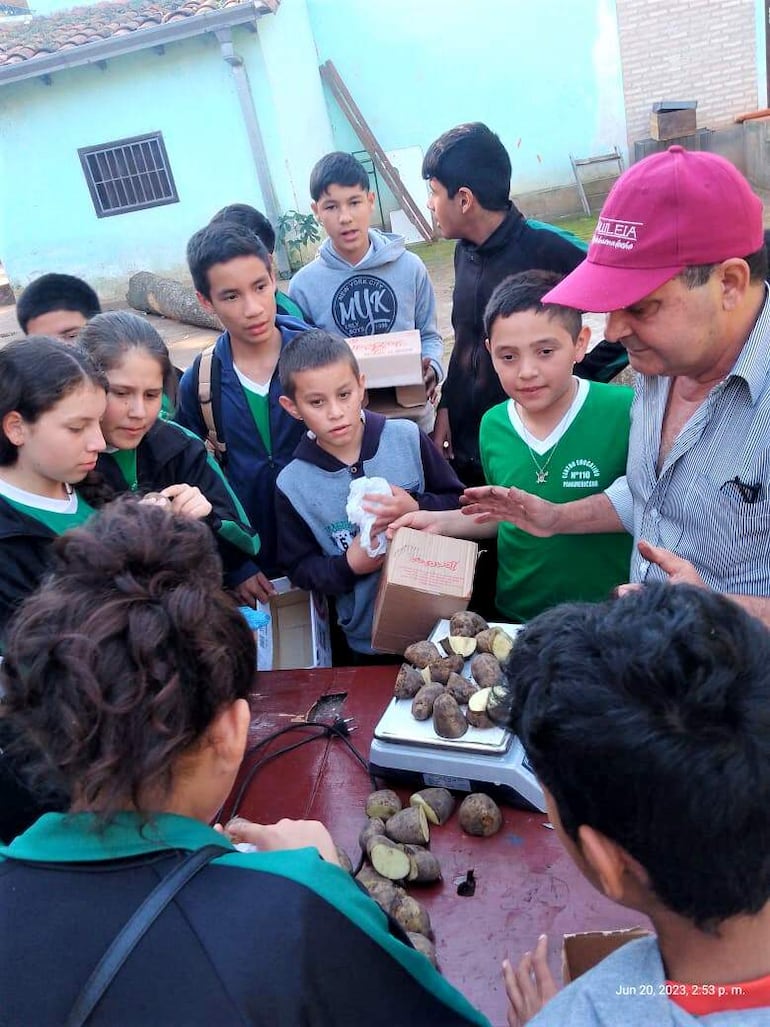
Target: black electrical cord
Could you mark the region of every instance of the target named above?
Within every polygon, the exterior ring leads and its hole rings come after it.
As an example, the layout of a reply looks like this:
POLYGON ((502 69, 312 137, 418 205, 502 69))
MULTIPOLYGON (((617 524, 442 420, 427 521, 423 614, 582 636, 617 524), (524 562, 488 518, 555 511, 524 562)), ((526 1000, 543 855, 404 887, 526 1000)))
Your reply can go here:
MULTIPOLYGON (((260 769, 280 756, 293 751, 311 742, 321 738, 337 737, 342 740, 356 759, 367 772, 375 790, 377 786, 366 759, 349 739, 349 729, 347 723, 340 717, 332 724, 309 722, 295 723, 273 732, 246 750, 245 757, 253 754, 266 745, 285 734, 300 729, 322 729, 305 738, 268 754, 254 763, 248 770, 232 803, 228 820, 234 818, 255 775, 260 769)), ((224 808, 222 807, 215 818, 215 822, 220 821, 224 808)))

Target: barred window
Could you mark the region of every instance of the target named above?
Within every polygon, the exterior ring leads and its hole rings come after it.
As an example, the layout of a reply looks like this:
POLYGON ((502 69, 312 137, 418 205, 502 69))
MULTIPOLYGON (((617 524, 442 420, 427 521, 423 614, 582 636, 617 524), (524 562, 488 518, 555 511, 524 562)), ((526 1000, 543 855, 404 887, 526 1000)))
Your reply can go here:
POLYGON ((178 197, 161 132, 150 134, 103 144, 99 146, 80 148, 78 152, 97 216, 106 217, 155 206, 178 202, 178 197))

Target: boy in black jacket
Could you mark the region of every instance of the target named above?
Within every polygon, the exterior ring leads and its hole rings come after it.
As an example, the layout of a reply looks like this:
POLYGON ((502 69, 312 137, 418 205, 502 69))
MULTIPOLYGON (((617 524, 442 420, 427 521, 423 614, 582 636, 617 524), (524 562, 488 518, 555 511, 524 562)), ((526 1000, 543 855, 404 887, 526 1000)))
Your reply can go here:
MULTIPOLYGON (((444 237, 459 240, 454 253, 455 277, 452 316, 455 340, 432 437, 467 486, 485 484, 479 449, 479 425, 484 412, 506 399, 485 346, 483 314, 494 288, 508 275, 536 268, 567 274, 585 259, 586 247, 580 240, 551 226, 526 219, 509 199, 511 162, 498 136, 480 122, 459 125, 440 136, 429 148, 422 166, 423 177, 429 182, 430 196, 428 204, 444 237)), ((578 376, 601 381, 608 381, 628 363, 624 352, 614 345, 602 342, 574 369, 578 376)))

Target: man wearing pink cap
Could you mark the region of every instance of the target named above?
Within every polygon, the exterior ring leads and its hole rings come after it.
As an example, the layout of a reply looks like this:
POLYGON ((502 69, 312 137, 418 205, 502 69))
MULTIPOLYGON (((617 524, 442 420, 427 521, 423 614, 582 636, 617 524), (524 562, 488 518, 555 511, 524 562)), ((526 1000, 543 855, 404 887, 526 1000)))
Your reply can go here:
POLYGON ((543 299, 586 311, 609 311, 605 337, 624 346, 638 375, 626 474, 601 494, 557 506, 520 490, 488 486, 465 491, 466 512, 483 520, 506 520, 535 535, 629 531, 636 542, 629 578, 634 584, 660 579, 698 584, 730 595, 750 611, 770 623, 770 367, 770 317, 762 204, 741 174, 724 158, 675 146, 635 164, 618 179, 604 206, 586 259, 543 299))

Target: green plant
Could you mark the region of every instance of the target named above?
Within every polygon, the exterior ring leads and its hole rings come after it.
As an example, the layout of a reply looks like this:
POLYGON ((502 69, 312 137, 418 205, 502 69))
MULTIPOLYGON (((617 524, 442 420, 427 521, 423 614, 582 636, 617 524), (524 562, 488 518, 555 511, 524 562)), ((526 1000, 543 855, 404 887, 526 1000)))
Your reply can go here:
POLYGON ((301 267, 304 261, 304 249, 308 244, 318 242, 321 237, 320 228, 313 214, 302 214, 295 210, 288 210, 278 218, 276 235, 278 244, 283 244, 286 248, 290 265, 294 268, 301 267))

